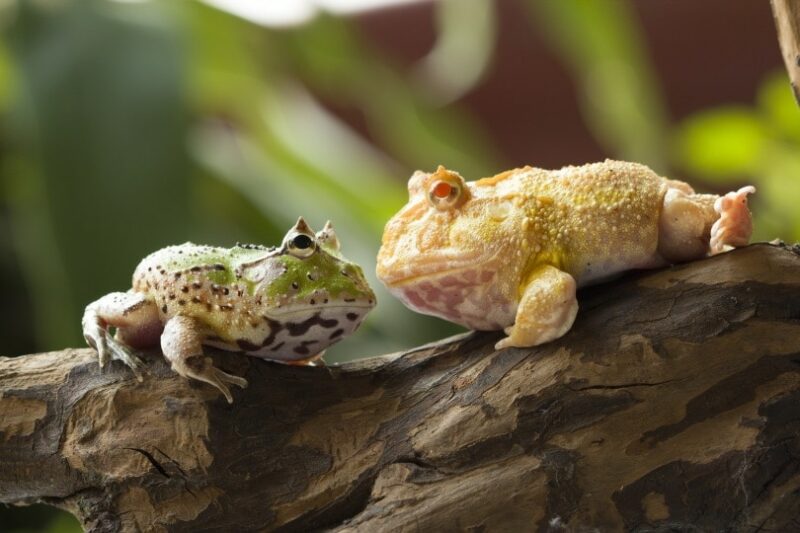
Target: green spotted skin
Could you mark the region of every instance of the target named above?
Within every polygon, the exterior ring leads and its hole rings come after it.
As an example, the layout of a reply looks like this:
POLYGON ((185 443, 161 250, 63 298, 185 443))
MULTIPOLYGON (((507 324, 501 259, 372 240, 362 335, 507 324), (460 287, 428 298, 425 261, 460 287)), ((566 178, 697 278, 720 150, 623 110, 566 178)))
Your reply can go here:
POLYGON ((375 303, 375 297, 366 280, 360 267, 348 261, 335 249, 321 246, 309 257, 298 257, 282 249, 248 245, 225 248, 186 243, 158 250, 141 261, 133 275, 133 291, 142 294, 157 306, 162 323, 177 315, 191 316, 206 328, 204 343, 225 349, 242 351, 265 358, 290 361, 308 358, 354 331, 375 303))

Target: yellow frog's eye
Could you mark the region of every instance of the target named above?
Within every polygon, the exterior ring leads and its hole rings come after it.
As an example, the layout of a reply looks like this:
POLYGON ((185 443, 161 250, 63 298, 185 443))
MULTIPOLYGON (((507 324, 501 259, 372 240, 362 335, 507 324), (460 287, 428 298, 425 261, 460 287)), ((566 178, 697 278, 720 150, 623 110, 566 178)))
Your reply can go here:
POLYGON ((436 208, 442 210, 448 209, 456 205, 460 198, 462 189, 459 185, 450 181, 440 180, 435 180, 430 186, 428 190, 428 199, 431 205, 436 208))
POLYGON ((293 255, 300 258, 306 258, 312 255, 316 250, 316 242, 312 236, 303 233, 299 233, 286 239, 286 249, 293 255))

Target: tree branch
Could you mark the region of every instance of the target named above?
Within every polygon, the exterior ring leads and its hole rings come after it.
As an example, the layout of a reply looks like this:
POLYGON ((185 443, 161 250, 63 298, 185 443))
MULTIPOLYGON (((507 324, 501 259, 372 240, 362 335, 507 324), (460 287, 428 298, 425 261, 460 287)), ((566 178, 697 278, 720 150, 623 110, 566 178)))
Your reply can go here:
POLYGON ((772 7, 778 33, 778 37, 784 61, 796 101, 800 105, 800 0, 771 0, 772 7))
POLYGON ((498 333, 471 333, 405 352, 329 368, 291 367, 234 354, 215 353, 218 366, 247 377, 251 384, 230 407, 210 386, 176 377, 157 353, 148 354, 148 376, 140 383, 117 362, 101 373, 92 351, 80 348, 0 360, 0 502, 20 504, 42 501, 68 509, 91 531, 227 531, 260 529, 292 531, 326 528, 338 531, 419 530, 576 530, 585 525, 605 530, 797 530, 800 513, 800 255, 792 248, 759 244, 705 260, 657 271, 641 273, 580 292, 581 310, 573 330, 558 341, 536 348, 493 351, 498 333))

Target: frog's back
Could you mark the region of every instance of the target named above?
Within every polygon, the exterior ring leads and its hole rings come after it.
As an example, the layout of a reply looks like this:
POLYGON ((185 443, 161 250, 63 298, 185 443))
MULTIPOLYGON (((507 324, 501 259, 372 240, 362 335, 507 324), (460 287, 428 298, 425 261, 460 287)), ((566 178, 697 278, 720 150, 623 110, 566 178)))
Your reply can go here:
POLYGON ((523 188, 529 191, 530 196, 538 200, 532 203, 547 216, 547 223, 542 224, 549 232, 550 244, 559 260, 559 267, 570 273, 583 285, 629 269, 652 266, 658 243, 658 223, 667 182, 646 166, 640 164, 607 160, 603 162, 551 171, 532 169, 521 173, 517 179, 523 180, 523 188))
POLYGON ((157 304, 161 315, 165 319, 178 313, 192 316, 201 317, 232 305, 231 298, 244 296, 247 288, 245 280, 238 279, 237 272, 240 265, 265 256, 271 250, 258 246, 238 246, 230 249, 189 243, 163 248, 145 257, 136 268, 133 276, 132 285, 134 291, 145 294, 157 304))
POLYGON ((133 289, 138 292, 148 292, 160 278, 172 276, 178 279, 184 276, 209 276, 220 284, 230 283, 233 279, 234 272, 239 264, 262 257, 271 250, 260 246, 239 246, 232 248, 226 248, 195 244, 189 242, 179 245, 169 246, 156 251, 145 257, 136 268, 133 277, 133 289), (146 286, 150 281, 150 287, 146 286))

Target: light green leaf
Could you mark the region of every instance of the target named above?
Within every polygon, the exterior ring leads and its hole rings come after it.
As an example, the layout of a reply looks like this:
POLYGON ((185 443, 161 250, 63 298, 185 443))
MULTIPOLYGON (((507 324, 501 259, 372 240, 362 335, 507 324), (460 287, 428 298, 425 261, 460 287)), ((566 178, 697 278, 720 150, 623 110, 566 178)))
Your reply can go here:
POLYGON ((757 173, 759 160, 766 138, 766 132, 760 117, 750 109, 742 107, 726 107, 696 114, 683 122, 676 130, 675 145, 677 161, 688 171, 710 179, 729 179, 733 176, 752 175, 757 173))
POLYGON ((759 107, 764 114, 767 124, 774 130, 776 135, 788 137, 800 143, 800 107, 794 98, 790 83, 785 71, 781 70, 768 77, 760 86, 757 99, 759 107))

